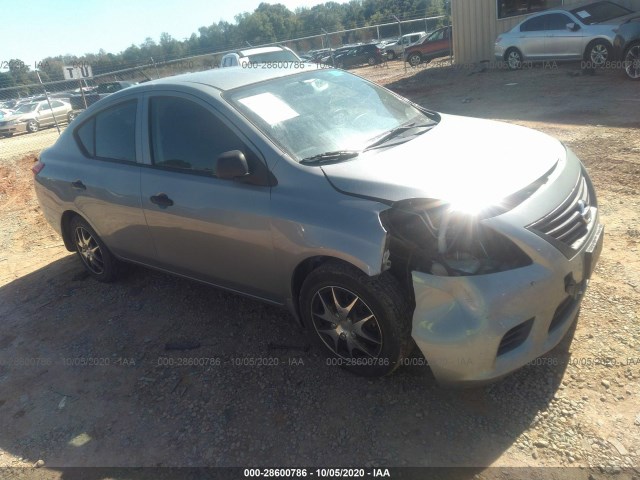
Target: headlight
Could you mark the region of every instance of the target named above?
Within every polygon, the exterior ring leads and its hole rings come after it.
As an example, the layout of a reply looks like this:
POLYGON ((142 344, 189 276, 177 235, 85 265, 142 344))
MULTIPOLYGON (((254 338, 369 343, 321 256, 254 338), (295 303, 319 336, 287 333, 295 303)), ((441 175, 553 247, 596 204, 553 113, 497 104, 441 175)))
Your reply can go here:
MULTIPOLYGON (((389 246, 391 265, 397 262, 409 269, 441 276, 463 276, 487 274, 510 270, 532 264, 531 259, 509 239, 483 224, 482 219, 488 216, 472 215, 455 210, 448 204, 431 200, 409 200, 397 203, 391 208, 381 213, 381 222, 391 237, 389 246)), ((492 214, 502 213, 495 209, 492 214)))

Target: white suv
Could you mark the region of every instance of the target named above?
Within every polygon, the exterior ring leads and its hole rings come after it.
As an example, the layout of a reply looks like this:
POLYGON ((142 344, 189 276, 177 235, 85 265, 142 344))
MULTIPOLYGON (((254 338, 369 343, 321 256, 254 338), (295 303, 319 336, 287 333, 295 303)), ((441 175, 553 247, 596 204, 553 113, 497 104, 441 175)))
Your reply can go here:
POLYGON ((220 64, 220 68, 246 65, 249 63, 284 62, 301 62, 302 60, 290 49, 286 47, 274 46, 270 47, 265 47, 255 48, 229 53, 223 56, 220 64))

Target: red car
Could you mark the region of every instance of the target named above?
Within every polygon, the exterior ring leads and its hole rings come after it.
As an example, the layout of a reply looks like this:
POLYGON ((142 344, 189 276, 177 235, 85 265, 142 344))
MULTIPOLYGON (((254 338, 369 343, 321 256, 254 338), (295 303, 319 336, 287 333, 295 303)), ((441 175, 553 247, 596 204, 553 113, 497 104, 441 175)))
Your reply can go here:
POLYGON ((423 40, 407 48, 405 54, 405 61, 409 62, 412 66, 416 66, 423 62, 429 63, 432 59, 450 55, 452 50, 452 27, 448 26, 437 30, 424 37, 423 40))

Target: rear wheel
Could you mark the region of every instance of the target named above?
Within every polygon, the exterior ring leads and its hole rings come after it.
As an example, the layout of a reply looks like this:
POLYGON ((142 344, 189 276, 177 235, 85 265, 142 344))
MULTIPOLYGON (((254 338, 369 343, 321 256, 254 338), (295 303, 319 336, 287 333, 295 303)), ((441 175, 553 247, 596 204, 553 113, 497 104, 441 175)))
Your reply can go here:
POLYGON ((76 251, 86 270, 92 277, 101 282, 110 282, 115 280, 118 276, 120 272, 120 263, 111 253, 103 242, 92 228, 85 220, 77 216, 70 221, 71 235, 76 251))
POLYGON ((505 60, 509 69, 512 70, 519 70, 522 66, 523 58, 521 52, 515 48, 512 48, 506 51, 505 60))
POLYGON ((67 115, 68 122, 70 123, 76 118, 77 114, 76 112, 72 111, 70 111, 67 115))
POLYGON ((32 133, 34 133, 38 131, 39 129, 39 125, 37 121, 33 120, 29 120, 26 125, 26 128, 27 132, 32 133))
POLYGON ((376 58, 374 56, 370 56, 367 60, 368 65, 372 66, 376 64, 376 58))
POLYGON ((393 50, 389 50, 387 53, 387 56, 388 60, 394 60, 396 57, 396 55, 394 51, 393 50))
POLYGON ((640 80, 640 43, 636 43, 628 48, 624 57, 624 66, 625 72, 630 79, 636 80, 640 80))
POLYGON ((411 334, 411 303, 398 281, 388 271, 376 277, 370 277, 354 267, 338 263, 328 263, 313 271, 306 279, 302 287, 299 300, 302 319, 312 339, 329 357, 328 364, 339 365, 355 374, 366 376, 382 376, 393 372, 410 352, 413 345, 411 334))

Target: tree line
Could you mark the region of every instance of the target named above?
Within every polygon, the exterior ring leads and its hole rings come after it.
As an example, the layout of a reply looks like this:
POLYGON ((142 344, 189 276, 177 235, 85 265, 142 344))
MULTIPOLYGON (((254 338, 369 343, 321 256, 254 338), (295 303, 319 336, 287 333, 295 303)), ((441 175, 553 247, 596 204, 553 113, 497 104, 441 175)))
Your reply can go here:
MULTIPOLYGON (((94 76, 126 68, 165 62, 176 59, 269 43, 282 42, 292 39, 322 35, 323 31, 332 32, 394 22, 394 16, 404 20, 449 14, 449 0, 352 0, 347 3, 328 2, 311 7, 298 8, 292 11, 282 4, 261 3, 253 12, 236 15, 234 22, 220 21, 200 28, 188 38, 180 40, 173 38, 167 31, 161 34, 158 42, 148 37, 139 45, 133 44, 120 53, 109 53, 102 49, 95 53, 87 53, 81 57, 65 55, 44 58, 35 65, 27 65, 19 59, 13 59, 7 62, 8 71, 0 73, 0 88, 4 88, 39 83, 36 68, 43 82, 63 80, 62 66, 75 64, 91 65, 94 76)), ((369 40, 379 33, 381 37, 398 36, 398 26, 392 25, 387 27, 345 33, 331 39, 332 45, 369 40)), ((318 37, 286 44, 301 52, 322 46, 322 39, 318 37)), ((409 25, 403 33, 425 29, 424 23, 417 23, 415 27, 409 25)), ((445 21, 433 23, 433 28, 442 25, 445 21)))

